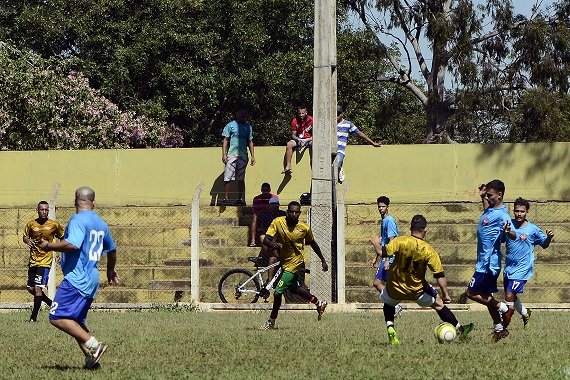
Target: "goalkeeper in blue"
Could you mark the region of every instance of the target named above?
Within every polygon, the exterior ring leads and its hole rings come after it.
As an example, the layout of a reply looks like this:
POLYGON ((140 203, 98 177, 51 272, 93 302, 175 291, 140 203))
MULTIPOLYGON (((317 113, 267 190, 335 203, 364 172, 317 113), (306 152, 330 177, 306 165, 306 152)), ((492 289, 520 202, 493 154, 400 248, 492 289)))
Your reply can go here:
POLYGON ((522 315, 525 330, 530 322, 531 310, 524 307, 517 294, 523 293, 526 283, 532 278, 535 258, 534 247, 538 245, 546 249, 550 244, 554 235, 553 231, 547 230, 544 232, 537 226, 526 219, 530 205, 528 201, 520 197, 514 201, 514 218, 512 221, 512 231, 516 233, 516 239, 506 238, 506 256, 505 265, 503 273, 504 279, 505 302, 509 309, 503 316, 503 321, 502 323, 505 329, 510 322, 515 310, 522 315))

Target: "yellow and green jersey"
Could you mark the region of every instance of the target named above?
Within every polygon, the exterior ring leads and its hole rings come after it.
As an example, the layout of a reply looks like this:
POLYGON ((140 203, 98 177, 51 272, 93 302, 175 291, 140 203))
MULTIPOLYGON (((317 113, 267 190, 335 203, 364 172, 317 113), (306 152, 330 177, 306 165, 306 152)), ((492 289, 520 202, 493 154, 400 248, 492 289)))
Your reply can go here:
POLYGON ((55 236, 59 239, 63 238, 64 230, 62 225, 58 222, 48 219, 42 224, 38 223, 37 218, 26 223, 24 230, 24 235, 35 242, 36 246, 30 249, 29 267, 50 267, 53 259, 53 252, 49 251, 46 251, 39 247, 39 243, 43 240, 47 240, 49 242, 53 242, 55 236))
POLYGON ((266 233, 266 234, 273 237, 273 242, 283 244, 279 252, 279 259, 284 271, 295 273, 304 267, 304 247, 307 242, 312 242, 314 239, 310 226, 303 222, 299 222, 293 227, 289 227, 286 222, 286 216, 274 218, 266 233))
POLYGON ((428 268, 435 274, 444 272, 443 267, 439 256, 430 244, 421 239, 411 236, 401 236, 395 238, 385 246, 388 257, 394 256, 394 262, 390 268, 386 288, 388 295, 392 298, 400 300, 415 300, 423 294, 426 283, 425 275, 428 268))

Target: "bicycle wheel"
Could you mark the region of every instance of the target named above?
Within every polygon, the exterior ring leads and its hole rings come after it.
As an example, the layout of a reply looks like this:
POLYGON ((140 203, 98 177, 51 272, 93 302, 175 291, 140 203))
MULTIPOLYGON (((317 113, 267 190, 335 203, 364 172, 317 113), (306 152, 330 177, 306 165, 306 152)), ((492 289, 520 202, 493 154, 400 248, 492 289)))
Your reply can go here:
POLYGON ((218 286, 218 293, 222 302, 225 303, 255 303, 258 299, 261 286, 257 277, 253 277, 253 274, 247 270, 243 269, 234 269, 225 273, 220 280, 218 286))

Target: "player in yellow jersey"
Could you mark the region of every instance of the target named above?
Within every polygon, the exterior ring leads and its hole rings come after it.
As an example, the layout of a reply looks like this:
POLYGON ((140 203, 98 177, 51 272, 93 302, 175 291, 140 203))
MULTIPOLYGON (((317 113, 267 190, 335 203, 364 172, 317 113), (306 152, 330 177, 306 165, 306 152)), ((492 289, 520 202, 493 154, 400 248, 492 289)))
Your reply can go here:
POLYGON ((394 239, 382 248, 381 257, 394 257, 393 263, 389 270, 386 286, 380 294, 380 299, 384 304, 383 308, 390 344, 397 345, 399 341, 394 327, 395 307, 403 300, 415 301, 419 306, 430 307, 436 311, 442 321, 450 323, 458 329, 461 339, 465 339, 473 328, 473 324, 461 325, 453 313, 445 304, 450 302, 445 273, 439 255, 424 239, 426 234, 427 220, 421 215, 415 215, 411 222, 411 236, 401 236, 394 239), (438 292, 424 279, 428 268, 433 272, 434 277, 437 281, 443 297, 439 296, 438 292))
POLYGON ((32 313, 30 318, 30 322, 36 322, 38 313, 43 300, 50 307, 52 302, 42 290, 46 287, 53 258, 53 252, 42 249, 39 245, 43 239, 53 243, 54 238, 62 239, 64 230, 60 223, 52 220, 48 218, 49 210, 49 204, 45 201, 40 201, 37 206, 38 218, 28 221, 24 227, 23 242, 29 246, 29 256, 27 289, 30 294, 34 295, 34 303, 32 313))
POLYGON ((316 306, 319 321, 321 319, 327 305, 326 301, 320 300, 310 293, 299 278, 299 274, 305 269, 304 254, 304 246, 309 244, 321 261, 323 272, 328 271, 328 266, 321 252, 320 248, 314 239, 310 226, 298 220, 301 213, 301 206, 299 202, 293 201, 288 204, 286 216, 277 217, 273 220, 266 233, 263 243, 269 251, 278 257, 282 268, 282 274, 275 289, 272 311, 268 320, 261 328, 263 330, 276 329, 275 323, 282 301, 282 297, 285 290, 289 290, 299 295, 316 306))

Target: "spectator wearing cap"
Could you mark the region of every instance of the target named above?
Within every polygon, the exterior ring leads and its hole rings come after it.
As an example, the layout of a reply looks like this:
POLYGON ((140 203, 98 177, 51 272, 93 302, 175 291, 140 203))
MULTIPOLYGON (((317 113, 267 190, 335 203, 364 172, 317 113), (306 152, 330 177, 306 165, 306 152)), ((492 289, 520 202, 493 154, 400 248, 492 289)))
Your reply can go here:
POLYGON ((340 104, 337 108, 337 152, 338 174, 338 180, 341 184, 345 179, 345 175, 342 167, 345 156, 345 151, 350 135, 357 135, 375 147, 380 147, 382 144, 372 141, 366 134, 361 131, 350 121, 343 118, 344 114, 344 110, 340 104))
POLYGON ((249 247, 256 247, 256 238, 260 235, 257 233, 259 221, 261 215, 267 212, 269 204, 269 200, 276 194, 271 193, 271 187, 269 183, 266 182, 261 185, 261 193, 253 198, 252 207, 252 221, 250 227, 250 236, 249 247))

